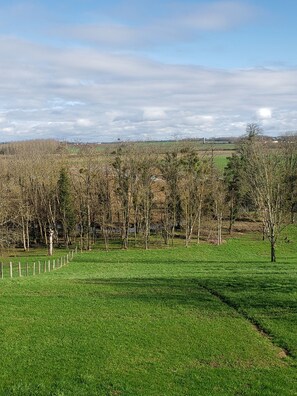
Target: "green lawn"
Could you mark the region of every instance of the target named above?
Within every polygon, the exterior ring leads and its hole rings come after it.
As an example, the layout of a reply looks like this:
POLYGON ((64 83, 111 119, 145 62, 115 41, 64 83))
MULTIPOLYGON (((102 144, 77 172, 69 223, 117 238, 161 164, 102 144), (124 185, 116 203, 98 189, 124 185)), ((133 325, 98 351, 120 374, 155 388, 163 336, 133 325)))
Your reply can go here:
POLYGON ((292 243, 280 243, 278 247, 278 263, 269 263, 269 246, 255 237, 232 239, 221 246, 205 245, 148 251, 134 250, 128 251, 116 250, 109 252, 97 251, 77 255, 72 263, 58 270, 37 276, 0 280, 0 307, 1 311, 0 334, 0 395, 127 395, 132 396, 201 395, 205 396, 244 395, 297 395, 297 231, 293 228, 288 232, 292 243))
POLYGON ((219 170, 223 171, 226 166, 228 162, 227 156, 222 154, 220 155, 218 155, 214 156, 214 163, 217 167, 219 170))

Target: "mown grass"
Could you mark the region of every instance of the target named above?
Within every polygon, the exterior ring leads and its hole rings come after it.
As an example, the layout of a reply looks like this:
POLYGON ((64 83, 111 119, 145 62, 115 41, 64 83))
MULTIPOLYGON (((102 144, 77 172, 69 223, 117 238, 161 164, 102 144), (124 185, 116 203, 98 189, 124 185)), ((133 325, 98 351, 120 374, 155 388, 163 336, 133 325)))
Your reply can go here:
POLYGON ((297 319, 296 299, 297 273, 297 231, 294 227, 287 231, 291 243, 278 243, 278 263, 269 263, 269 246, 255 236, 231 239, 220 247, 204 244, 186 249, 181 247, 161 250, 97 251, 77 255, 72 263, 61 269, 34 277, 0 280, 0 307, 1 311, 0 338, 1 347, 0 364, 0 395, 7 395, 207 395, 296 395, 297 319))

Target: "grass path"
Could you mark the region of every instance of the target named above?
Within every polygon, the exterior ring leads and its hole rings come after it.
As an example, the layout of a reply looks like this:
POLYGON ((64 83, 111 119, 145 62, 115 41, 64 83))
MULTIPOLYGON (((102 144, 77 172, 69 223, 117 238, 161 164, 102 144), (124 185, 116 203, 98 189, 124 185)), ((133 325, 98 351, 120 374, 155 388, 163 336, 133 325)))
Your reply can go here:
MULTIPOLYGON (((261 241, 244 238, 240 240, 232 240, 220 247, 205 245, 165 250, 93 252, 77 256, 70 265, 56 271, 35 277, 7 280, 0 283, 0 346, 0 395, 50 395, 54 396, 83 395, 167 396, 176 395, 228 396, 233 395, 296 395, 297 383, 297 308, 297 263, 296 243, 279 245, 279 263, 269 264, 269 251, 261 241), (283 353, 283 349, 289 352, 290 357, 283 353)), ((289 238, 294 241, 297 235, 294 228, 289 238)))

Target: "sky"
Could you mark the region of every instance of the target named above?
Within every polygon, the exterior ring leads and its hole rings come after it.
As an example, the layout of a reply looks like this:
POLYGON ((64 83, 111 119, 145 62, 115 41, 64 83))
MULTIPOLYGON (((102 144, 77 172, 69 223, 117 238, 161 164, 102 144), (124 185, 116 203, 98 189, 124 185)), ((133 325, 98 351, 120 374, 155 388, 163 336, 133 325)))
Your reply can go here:
POLYGON ((195 0, 105 0, 0 1, 0 141, 22 140, 48 138, 78 142, 105 142, 121 140, 160 140, 184 138, 239 136, 244 134, 247 123, 258 123, 266 134, 276 136, 297 130, 297 0, 219 0, 215 1, 195 0))

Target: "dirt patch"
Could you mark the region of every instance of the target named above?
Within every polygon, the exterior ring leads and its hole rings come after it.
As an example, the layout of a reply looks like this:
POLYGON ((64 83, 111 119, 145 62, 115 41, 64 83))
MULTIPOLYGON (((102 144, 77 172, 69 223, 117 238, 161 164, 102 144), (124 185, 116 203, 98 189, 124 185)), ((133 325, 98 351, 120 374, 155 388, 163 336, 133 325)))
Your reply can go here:
POLYGON ((287 351, 283 349, 278 353, 278 357, 282 359, 284 359, 288 357, 289 355, 287 351))

